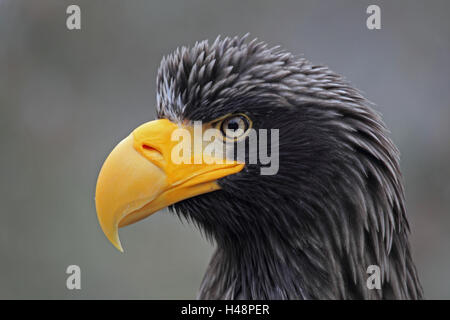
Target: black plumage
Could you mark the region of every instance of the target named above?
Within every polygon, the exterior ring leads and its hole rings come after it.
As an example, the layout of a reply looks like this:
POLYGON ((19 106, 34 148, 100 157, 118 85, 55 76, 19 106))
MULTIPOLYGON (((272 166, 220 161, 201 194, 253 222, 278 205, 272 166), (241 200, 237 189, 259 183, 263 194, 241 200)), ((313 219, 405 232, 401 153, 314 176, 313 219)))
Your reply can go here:
POLYGON ((204 40, 190 48, 182 48, 162 60, 157 79, 157 117, 178 121, 211 120, 227 114, 244 113, 252 119, 254 128, 279 128, 279 172, 275 175, 260 175, 260 164, 247 164, 243 171, 219 180, 221 190, 188 199, 170 206, 180 216, 194 222, 216 243, 217 247, 203 280, 198 297, 204 299, 422 299, 422 291, 411 255, 408 239, 409 228, 405 210, 404 194, 399 166, 399 155, 380 117, 362 95, 341 77, 323 66, 318 66, 277 48, 269 48, 262 42, 235 37, 220 39, 211 44, 204 40), (366 285, 368 265, 377 265, 381 267, 382 290, 369 290, 366 285))

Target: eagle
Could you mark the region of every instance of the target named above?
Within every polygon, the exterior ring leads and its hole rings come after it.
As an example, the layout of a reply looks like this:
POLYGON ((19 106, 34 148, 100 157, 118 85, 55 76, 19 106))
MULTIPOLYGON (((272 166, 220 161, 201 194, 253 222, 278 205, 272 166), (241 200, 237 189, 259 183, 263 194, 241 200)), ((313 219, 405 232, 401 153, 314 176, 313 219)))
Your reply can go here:
MULTIPOLYGON (((118 250, 123 250, 118 235, 118 229, 136 222, 166 207, 180 217, 195 224, 206 236, 214 241, 216 248, 202 281, 197 299, 422 299, 423 292, 413 260, 408 237, 410 232, 406 212, 398 150, 392 141, 379 113, 373 110, 373 104, 343 78, 325 66, 316 65, 277 46, 271 47, 256 39, 249 41, 248 37, 219 37, 213 42, 201 41, 190 47, 182 47, 162 59, 157 76, 156 120, 142 124, 116 146, 105 161, 98 176, 95 199, 98 220, 105 235, 118 250), (192 133, 199 122, 201 128, 215 130, 217 143, 227 161, 175 161, 173 151, 179 142, 173 135, 179 128, 192 133), (245 149, 244 156, 239 158, 235 149, 224 147, 250 144, 250 129, 261 139, 261 133, 276 130, 277 135, 266 139, 266 148, 279 163, 273 174, 262 174, 268 164, 259 159, 252 162, 250 148, 245 149), (378 269, 379 286, 369 286, 370 268, 378 269)), ((199 155, 207 160, 221 160, 201 146, 186 150, 187 160, 199 155)))

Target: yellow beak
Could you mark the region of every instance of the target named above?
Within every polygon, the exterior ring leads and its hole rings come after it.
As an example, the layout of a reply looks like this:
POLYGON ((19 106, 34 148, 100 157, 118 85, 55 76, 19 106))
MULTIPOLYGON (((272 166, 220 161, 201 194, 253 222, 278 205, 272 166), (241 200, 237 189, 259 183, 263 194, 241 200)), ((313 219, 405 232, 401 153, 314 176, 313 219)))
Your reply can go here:
POLYGON ((218 159, 211 158, 197 165, 194 160, 195 154, 191 155, 191 161, 186 164, 178 161, 172 161, 172 149, 179 143, 173 139, 172 134, 179 126, 165 119, 147 122, 136 129, 116 146, 107 158, 100 171, 97 182, 95 199, 97 214, 101 227, 107 238, 118 250, 123 251, 118 234, 118 228, 134 223, 165 207, 185 199, 220 189, 217 180, 221 178, 243 170, 244 164, 233 161, 222 161, 218 159))

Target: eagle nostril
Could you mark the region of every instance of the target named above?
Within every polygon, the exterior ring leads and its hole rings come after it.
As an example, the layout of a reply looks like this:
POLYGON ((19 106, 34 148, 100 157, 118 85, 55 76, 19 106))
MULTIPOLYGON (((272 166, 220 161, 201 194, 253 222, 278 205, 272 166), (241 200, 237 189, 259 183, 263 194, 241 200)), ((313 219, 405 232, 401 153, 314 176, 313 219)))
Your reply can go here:
POLYGON ((150 151, 154 151, 159 152, 157 149, 149 145, 145 144, 143 144, 142 148, 145 150, 150 151))
POLYGON ((161 151, 154 147, 148 144, 144 143, 143 143, 141 147, 142 147, 143 154, 150 160, 152 161, 159 166, 164 165, 165 162, 164 157, 161 151))

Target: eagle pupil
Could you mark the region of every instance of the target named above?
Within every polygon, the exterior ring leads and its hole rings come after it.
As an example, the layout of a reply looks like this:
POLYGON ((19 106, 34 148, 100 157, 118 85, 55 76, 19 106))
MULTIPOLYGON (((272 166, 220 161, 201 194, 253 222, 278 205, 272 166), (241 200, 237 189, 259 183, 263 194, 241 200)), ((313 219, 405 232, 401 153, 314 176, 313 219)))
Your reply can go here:
POLYGON ((235 130, 239 129, 239 125, 235 120, 231 120, 228 124, 228 129, 231 130, 235 131, 235 130))
POLYGON ((236 139, 244 135, 247 130, 248 130, 249 126, 248 120, 243 116, 237 115, 239 116, 233 116, 228 118, 221 122, 220 123, 220 128, 221 132, 225 137, 233 139, 236 139))

